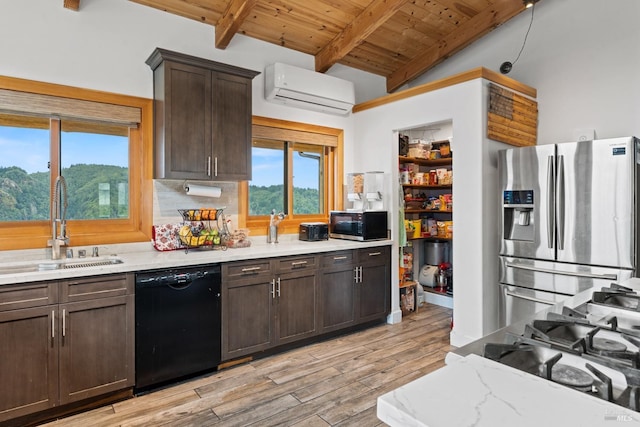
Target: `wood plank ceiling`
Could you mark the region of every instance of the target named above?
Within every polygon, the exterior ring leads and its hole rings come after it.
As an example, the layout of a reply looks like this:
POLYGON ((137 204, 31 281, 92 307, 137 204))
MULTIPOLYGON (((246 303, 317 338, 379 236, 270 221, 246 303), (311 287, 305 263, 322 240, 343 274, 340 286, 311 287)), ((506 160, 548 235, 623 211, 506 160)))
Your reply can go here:
MULTIPOLYGON (((215 26, 215 48, 226 49, 236 33, 282 46, 314 56, 316 71, 325 72, 337 63, 386 77, 388 93, 394 91, 523 11, 525 7, 524 0, 129 0, 134 2, 215 26)), ((81 11, 81 0, 63 0, 66 8, 81 11)))

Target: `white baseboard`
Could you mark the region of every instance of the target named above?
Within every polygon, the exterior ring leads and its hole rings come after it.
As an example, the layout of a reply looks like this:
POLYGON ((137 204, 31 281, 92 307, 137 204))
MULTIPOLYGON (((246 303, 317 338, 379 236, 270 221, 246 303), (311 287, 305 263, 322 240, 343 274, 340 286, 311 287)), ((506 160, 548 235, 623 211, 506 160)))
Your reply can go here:
POLYGON ((387 316, 387 323, 389 324, 393 324, 400 323, 402 320, 402 310, 398 309, 393 311, 387 316))

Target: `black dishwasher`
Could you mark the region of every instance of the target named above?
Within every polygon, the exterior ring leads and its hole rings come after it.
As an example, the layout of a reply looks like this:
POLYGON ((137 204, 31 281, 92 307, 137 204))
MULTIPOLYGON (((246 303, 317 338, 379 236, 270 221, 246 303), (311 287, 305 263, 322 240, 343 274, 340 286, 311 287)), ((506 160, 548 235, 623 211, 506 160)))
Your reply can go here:
POLYGON ((216 368, 220 361, 221 353, 221 309, 220 305, 221 285, 221 265, 201 266, 140 272, 136 274, 135 305, 136 331, 135 335, 136 391, 144 391, 183 378, 216 368))

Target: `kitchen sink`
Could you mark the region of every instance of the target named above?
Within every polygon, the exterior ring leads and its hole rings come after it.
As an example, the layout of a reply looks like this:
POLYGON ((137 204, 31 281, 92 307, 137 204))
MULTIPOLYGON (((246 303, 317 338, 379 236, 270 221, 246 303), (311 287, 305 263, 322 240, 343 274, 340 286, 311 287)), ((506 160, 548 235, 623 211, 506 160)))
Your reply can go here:
POLYGON ((96 258, 71 259, 61 260, 42 260, 27 262, 6 263, 0 264, 0 275, 9 274, 27 273, 32 272, 71 269, 79 269, 104 266, 119 264, 124 263, 120 258, 112 257, 100 257, 96 258))

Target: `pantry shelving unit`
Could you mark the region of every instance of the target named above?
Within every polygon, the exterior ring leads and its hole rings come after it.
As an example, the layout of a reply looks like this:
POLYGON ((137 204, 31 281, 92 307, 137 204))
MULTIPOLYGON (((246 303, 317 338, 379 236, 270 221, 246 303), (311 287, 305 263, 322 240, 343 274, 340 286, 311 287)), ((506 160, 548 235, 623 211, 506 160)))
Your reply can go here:
MULTIPOLYGON (((453 186, 453 180, 445 184, 431 183, 415 183, 411 179, 409 183, 402 183, 402 192, 406 199, 404 214, 407 220, 414 220, 432 218, 437 221, 452 221, 453 207, 435 209, 425 206, 429 197, 438 197, 444 194, 452 194, 453 186)), ((434 236, 427 232, 422 232, 416 237, 407 232, 408 245, 401 249, 403 257, 400 259, 405 259, 404 255, 410 252, 412 261, 409 267, 405 271, 403 283, 400 287, 401 296, 406 292, 404 283, 421 286, 418 282, 419 273, 422 266, 423 242, 428 241, 446 241, 452 243, 452 235, 439 234, 434 236)), ((443 158, 431 159, 413 157, 400 155, 398 159, 399 168, 402 169, 410 166, 416 171, 427 174, 433 170, 440 169, 453 170, 453 159, 451 155, 443 158)), ((440 291, 435 288, 423 287, 426 293, 425 301, 449 307, 453 306, 453 298, 452 294, 440 291)), ((433 148, 437 148, 440 144, 449 144, 448 140, 431 142, 433 148)))

